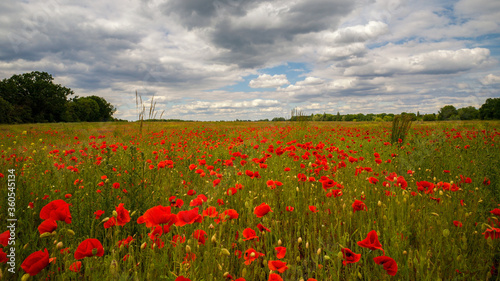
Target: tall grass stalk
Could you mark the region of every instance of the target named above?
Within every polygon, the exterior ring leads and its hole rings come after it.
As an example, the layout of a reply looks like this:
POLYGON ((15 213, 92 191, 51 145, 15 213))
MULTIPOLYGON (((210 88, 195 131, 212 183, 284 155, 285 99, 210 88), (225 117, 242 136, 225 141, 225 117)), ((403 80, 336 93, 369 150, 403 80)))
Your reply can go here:
POLYGON ((400 142, 404 142, 404 141, 412 123, 411 116, 406 114, 402 115, 396 115, 393 120, 392 126, 391 141, 393 143, 400 142))

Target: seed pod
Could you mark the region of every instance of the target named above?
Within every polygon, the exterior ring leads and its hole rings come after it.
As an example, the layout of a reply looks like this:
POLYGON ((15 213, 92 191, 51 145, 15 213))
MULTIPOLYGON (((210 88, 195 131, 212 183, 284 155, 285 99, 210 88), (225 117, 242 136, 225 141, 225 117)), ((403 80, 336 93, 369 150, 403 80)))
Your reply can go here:
POLYGON ((221 253, 222 255, 229 256, 230 254, 230 253, 226 248, 222 248, 224 249, 221 249, 221 253))
POLYGON ((113 259, 110 264, 110 274, 112 275, 116 275, 118 272, 118 263, 117 261, 113 259))

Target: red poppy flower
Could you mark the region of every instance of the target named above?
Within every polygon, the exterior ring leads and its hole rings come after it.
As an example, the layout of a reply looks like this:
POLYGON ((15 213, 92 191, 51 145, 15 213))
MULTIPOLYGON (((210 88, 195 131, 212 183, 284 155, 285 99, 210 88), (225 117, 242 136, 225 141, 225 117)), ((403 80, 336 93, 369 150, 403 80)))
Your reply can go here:
POLYGON ((243 236, 245 237, 244 241, 246 241, 256 239, 258 241, 259 241, 259 237, 257 236, 255 231, 254 230, 250 228, 246 228, 243 232, 243 236))
POLYGON ((262 203, 262 204, 254 208, 254 214, 259 218, 263 217, 265 215, 269 212, 273 212, 270 207, 270 206, 265 203, 262 203))
POLYGON ((95 219, 99 219, 105 212, 101 210, 97 210, 97 211, 93 213, 96 215, 95 219))
POLYGON ((244 256, 245 262, 246 265, 250 265, 254 260, 262 256, 266 256, 263 254, 258 252, 252 248, 251 248, 246 251, 245 252, 244 256))
POLYGON ((239 215, 236 210, 232 209, 227 209, 229 210, 226 210, 222 213, 220 214, 218 219, 215 220, 216 223, 224 222, 231 219, 236 219, 240 216, 239 215))
POLYGON ((117 225, 123 226, 131 220, 129 213, 130 212, 123 207, 124 203, 120 203, 118 207, 115 208, 115 209, 117 213, 117 225))
POLYGON ((286 209, 286 211, 293 212, 294 211, 294 207, 290 206, 287 206, 286 209))
POLYGON ((120 183, 116 182, 114 183, 113 183, 112 187, 115 189, 119 189, 120 187, 120 183))
POLYGON ((109 218, 106 222, 105 221, 103 225, 105 229, 107 229, 116 225, 116 221, 115 217, 113 217, 109 218))
POLYGON ((177 221, 177 215, 171 213, 171 207, 169 206, 165 207, 160 205, 158 205, 147 210, 144 215, 139 217, 137 221, 138 224, 146 223, 146 227, 157 226, 163 224, 168 224, 169 226, 173 224, 177 221))
POLYGON ((0 263, 6 263, 8 261, 7 254, 8 253, 3 252, 3 248, 0 248, 0 263))
POLYGON ((395 276, 398 270, 398 268, 397 264, 394 259, 391 258, 386 256, 378 256, 380 257, 375 257, 374 260, 376 264, 383 265, 384 271, 385 269, 387 273, 392 276, 395 276))
POLYGON ((373 177, 369 177, 368 180, 371 184, 375 184, 378 183, 379 180, 378 179, 373 177))
POLYGON ((485 235, 485 239, 491 238, 492 239, 500 239, 500 228, 491 228, 493 229, 488 229, 483 233, 481 234, 485 235))
POLYGON ((72 263, 69 268, 70 271, 76 272, 80 272, 81 268, 82 261, 81 263, 81 261, 77 261, 73 263, 72 263))
POLYGON ((216 208, 212 206, 208 207, 207 209, 203 210, 202 215, 204 217, 206 217, 207 216, 212 218, 217 217, 218 213, 216 210, 216 208))
POLYGON ((183 261, 182 264, 192 264, 190 263, 196 259, 196 255, 193 253, 186 253, 186 256, 185 256, 183 261))
POLYGON ((317 206, 309 206, 309 210, 314 213, 319 212, 316 207, 317 206))
POLYGON ((184 243, 186 241, 186 237, 184 236, 178 235, 174 235, 172 238, 172 239, 171 243, 173 247, 176 247, 177 243, 184 243))
POLYGON ((370 231, 365 239, 361 241, 357 242, 357 244, 361 247, 367 248, 374 251, 378 249, 383 251, 384 255, 385 253, 385 252, 382 248, 382 246, 379 241, 377 233, 375 230, 371 230, 373 231, 370 231))
POLYGON ((270 229, 269 229, 263 225, 259 223, 258 225, 257 223, 257 227, 261 232, 268 231, 266 232, 271 232, 270 229))
POLYGON ((38 251, 33 253, 26 258, 21 265, 22 269, 26 272, 31 276, 35 276, 49 264, 49 254, 46 248, 45 247, 44 251, 38 251))
POLYGON ((103 256, 104 254, 104 249, 100 241, 96 239, 92 238, 90 238, 81 242, 77 248, 74 254, 75 259, 79 260, 84 258, 86 257, 99 256, 103 256))
POLYGON ((118 241, 118 247, 120 247, 122 245, 126 246, 128 249, 129 244, 133 241, 136 240, 131 236, 129 236, 126 238, 118 241))
POLYGON ((187 211, 180 211, 177 215, 178 221, 174 224, 177 226, 183 226, 187 224, 191 224, 195 222, 201 223, 203 219, 203 218, 198 212, 198 208, 194 208, 194 209, 187 211))
POLYGON ((274 249, 278 252, 277 254, 277 258, 280 259, 284 258, 286 254, 286 247, 283 247, 279 246, 281 247, 277 247, 274 249))
POLYGON ((493 209, 492 211, 489 212, 492 214, 496 216, 500 216, 500 209, 496 208, 497 209, 493 209))
POLYGON ((357 211, 367 210, 367 206, 361 201, 359 200, 355 200, 353 204, 352 205, 354 214, 357 211))
POLYGON ((456 227, 461 227, 464 225, 459 221, 454 220, 453 223, 456 227))
POLYGON ((286 262, 283 262, 279 260, 272 260, 268 262, 268 266, 270 270, 275 270, 281 273, 283 273, 288 267, 286 266, 286 262))
POLYGON ((273 273, 272 272, 269 276, 269 277, 268 281, 283 281, 283 280, 280 275, 273 273))
POLYGON ((65 200, 59 199, 53 201, 49 203, 41 209, 40 213, 40 217, 43 221, 50 218, 57 221, 63 221, 69 224, 70 224, 72 219, 69 208, 69 204, 64 201, 65 200))
POLYGON ((175 280, 176 281, 191 281, 190 279, 185 277, 181 275, 182 276, 178 276, 175 280))
POLYGON ((346 265, 351 263, 355 263, 359 261, 361 257, 361 254, 357 254, 353 252, 350 249, 346 248, 342 248, 341 251, 343 255, 344 260, 343 261, 343 265, 346 266, 346 265))
POLYGON ((203 230, 195 230, 193 234, 193 238, 197 239, 199 244, 201 244, 205 245, 206 239, 206 237, 207 233, 203 230))
POLYGON ((38 227, 38 230, 40 234, 47 233, 45 232, 50 232, 50 233, 57 229, 57 223, 55 220, 51 219, 46 219, 48 220, 44 220, 38 227))

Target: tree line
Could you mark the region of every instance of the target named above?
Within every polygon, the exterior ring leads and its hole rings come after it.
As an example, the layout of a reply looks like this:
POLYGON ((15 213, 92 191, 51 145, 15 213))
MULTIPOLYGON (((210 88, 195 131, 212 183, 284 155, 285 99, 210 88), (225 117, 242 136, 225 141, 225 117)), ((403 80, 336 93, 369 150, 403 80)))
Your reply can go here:
POLYGON ((69 97, 75 93, 72 90, 66 87, 53 83, 54 78, 49 74, 45 72, 33 71, 34 72, 17 75, 4 79, 0 83, 0 123, 32 123, 55 122, 91 122, 114 121, 112 115, 116 111, 115 107, 101 97, 97 96, 80 97, 76 96, 72 98, 69 97))
MULTIPOLYGON (((490 98, 478 109, 472 106, 465 107, 457 109, 452 105, 447 105, 441 108, 438 113, 429 114, 411 113, 402 112, 401 115, 407 115, 411 117, 411 121, 435 121, 458 120, 500 120, 500 98, 490 98)), ((389 113, 371 114, 365 114, 361 113, 355 114, 345 114, 341 115, 338 111, 336 115, 327 113, 306 115, 301 114, 297 114, 297 109, 292 110, 291 118, 287 119, 283 117, 274 117, 271 121, 377 121, 386 121, 390 122, 394 120, 395 114, 389 113)), ((262 121, 270 121, 265 119, 261 120, 262 121)))

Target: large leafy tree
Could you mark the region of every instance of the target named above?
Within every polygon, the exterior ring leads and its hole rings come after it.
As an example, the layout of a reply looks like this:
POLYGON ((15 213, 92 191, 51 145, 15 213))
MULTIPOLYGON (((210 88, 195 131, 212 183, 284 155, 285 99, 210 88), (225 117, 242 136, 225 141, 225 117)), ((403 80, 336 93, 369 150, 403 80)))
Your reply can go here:
POLYGON ((479 110, 472 106, 467 106, 469 107, 465 107, 458 109, 458 114, 460 118, 460 120, 470 120, 479 119, 479 110))
POLYGON ((494 119, 500 119, 500 98, 490 98, 486 100, 486 102, 480 107, 479 112, 479 114, 481 119, 489 120, 494 119))
POLYGON ((452 105, 447 105, 443 107, 442 107, 438 113, 438 120, 453 120, 458 119, 458 112, 456 108, 452 105))
POLYGON ((13 76, 0 82, 0 97, 13 106, 12 116, 9 117, 15 122, 53 122, 62 121, 62 116, 66 109, 67 97, 74 92, 70 89, 53 83, 53 77, 49 74, 45 72, 34 71, 32 72, 13 76))

